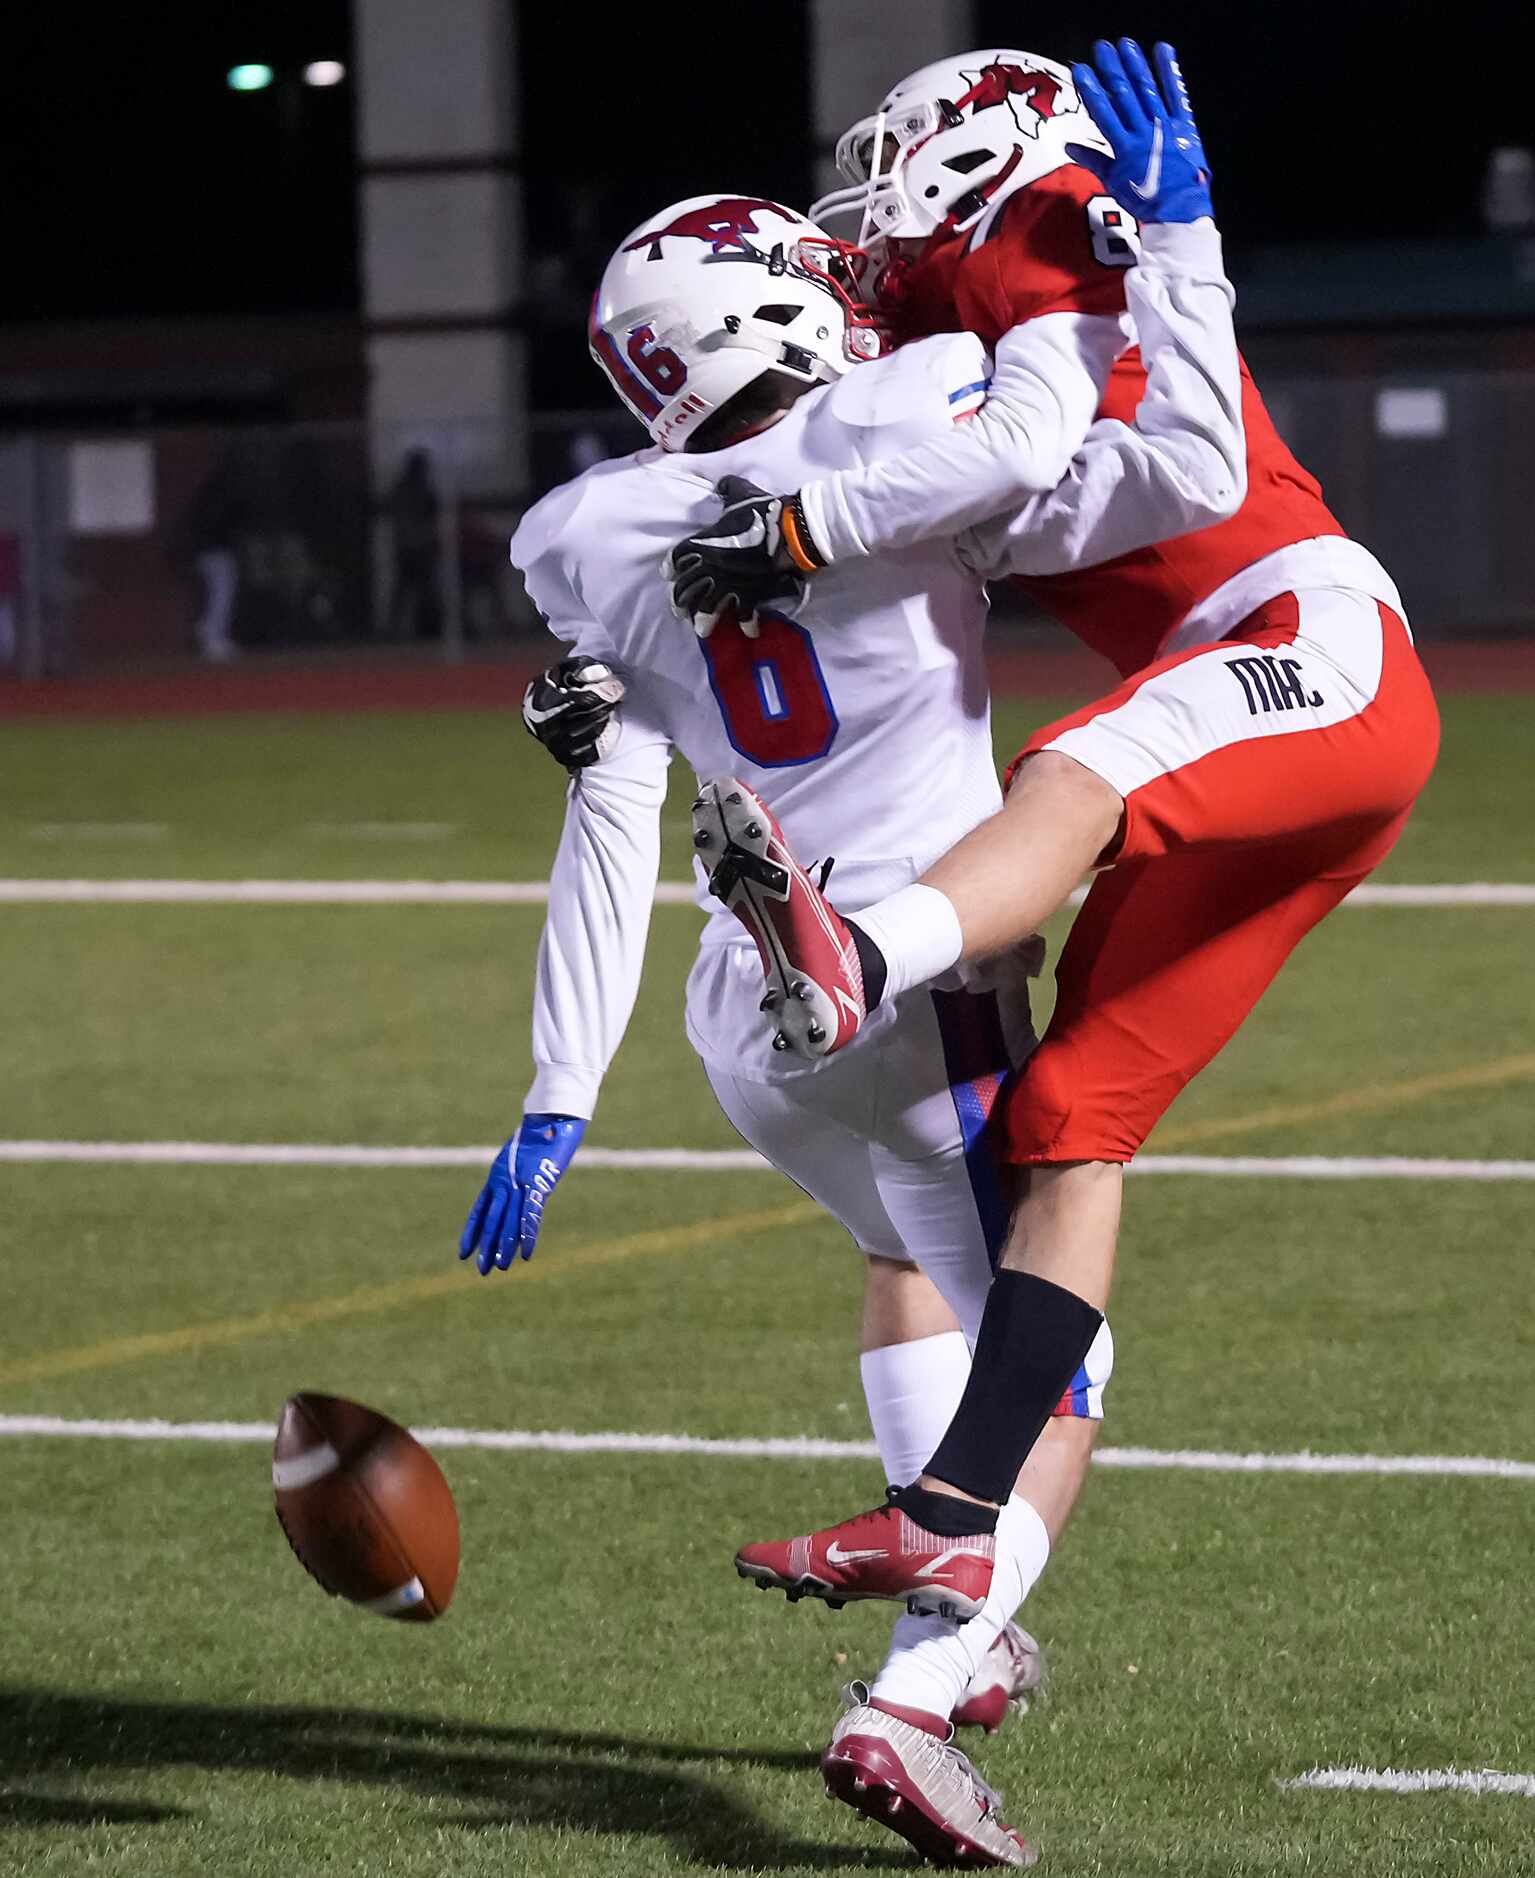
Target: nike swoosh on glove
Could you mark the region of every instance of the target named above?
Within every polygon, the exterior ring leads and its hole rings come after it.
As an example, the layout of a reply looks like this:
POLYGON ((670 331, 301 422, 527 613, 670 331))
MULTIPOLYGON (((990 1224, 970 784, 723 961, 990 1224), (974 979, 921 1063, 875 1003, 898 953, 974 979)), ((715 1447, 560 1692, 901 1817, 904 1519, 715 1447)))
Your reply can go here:
POLYGON ((618 707, 625 694, 625 683, 606 663, 589 656, 573 656, 557 663, 533 679, 523 695, 522 716, 525 728, 557 761, 574 773, 609 755, 619 736, 618 707))
POLYGON ((1080 100, 1112 148, 1112 155, 1071 142, 1065 147, 1072 160, 1093 172, 1119 203, 1141 223, 1186 223, 1214 215, 1209 186, 1211 173, 1176 53, 1170 45, 1160 42, 1154 49, 1160 86, 1136 40, 1125 38, 1115 47, 1106 40, 1097 41, 1094 50, 1098 71, 1083 63, 1072 66, 1080 100))
POLYGON ((798 497, 777 497, 734 475, 721 480, 717 491, 726 507, 717 524, 675 545, 662 564, 662 576, 671 584, 673 612, 692 623, 699 636, 706 639, 723 617, 733 615, 749 638, 760 632, 759 610, 774 600, 792 607, 802 597, 807 576, 827 564, 800 510, 798 497))

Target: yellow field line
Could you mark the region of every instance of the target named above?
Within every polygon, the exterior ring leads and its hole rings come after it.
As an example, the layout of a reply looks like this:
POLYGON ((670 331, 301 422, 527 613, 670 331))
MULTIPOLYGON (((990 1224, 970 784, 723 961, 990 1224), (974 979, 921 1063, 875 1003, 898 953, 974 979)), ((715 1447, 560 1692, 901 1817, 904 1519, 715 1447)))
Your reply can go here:
POLYGON ((1521 1054, 1410 1080, 1372 1084, 1309 1103, 1280 1104, 1238 1116, 1160 1128, 1151 1139, 1157 1148, 1207 1141, 1256 1131, 1406 1105, 1443 1093, 1488 1087, 1535 1078, 1535 1054, 1521 1054))
MULTIPOLYGON (((115 1338, 0 1365, 0 1387, 224 1346, 262 1335, 292 1331, 458 1292, 471 1296, 480 1280, 469 1266, 374 1286, 270 1311, 157 1332, 115 1338)), ((818 1217, 820 1209, 806 1200, 788 1205, 715 1217, 688 1226, 653 1229, 562 1251, 550 1246, 524 1270, 495 1281, 519 1286, 565 1273, 646 1255, 686 1251, 731 1236, 745 1236, 818 1217)))

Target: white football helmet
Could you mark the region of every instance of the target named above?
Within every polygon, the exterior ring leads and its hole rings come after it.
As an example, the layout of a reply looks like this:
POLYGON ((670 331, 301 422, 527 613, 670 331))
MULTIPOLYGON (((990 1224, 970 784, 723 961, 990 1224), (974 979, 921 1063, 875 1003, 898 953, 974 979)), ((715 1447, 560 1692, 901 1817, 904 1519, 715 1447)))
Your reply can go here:
POLYGON ((1070 161, 1065 148, 1068 140, 1107 151, 1107 144, 1081 105, 1068 67, 1035 54, 1005 49, 965 54, 926 66, 893 86, 877 113, 853 126, 838 142, 835 162, 851 186, 823 197, 811 210, 817 219, 862 211, 857 244, 864 249, 890 238, 923 239, 937 232, 967 231, 997 202, 1070 161))
POLYGON ((667 450, 682 450, 707 418, 766 372, 808 385, 834 380, 858 361, 877 356, 884 347, 872 315, 857 302, 848 249, 803 216, 767 199, 711 194, 680 202, 644 222, 624 241, 607 266, 593 303, 589 324, 589 347, 622 401, 645 424, 653 440, 667 450))

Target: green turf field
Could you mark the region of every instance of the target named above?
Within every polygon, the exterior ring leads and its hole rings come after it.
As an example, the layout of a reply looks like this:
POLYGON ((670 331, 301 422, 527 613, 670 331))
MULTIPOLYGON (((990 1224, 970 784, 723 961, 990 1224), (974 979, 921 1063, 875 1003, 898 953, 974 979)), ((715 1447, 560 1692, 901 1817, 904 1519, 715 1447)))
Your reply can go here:
MULTIPOLYGON (((750 1598, 728 1567, 735 1543, 835 1516, 880 1490, 873 1462, 447 1451, 466 1541, 455 1609, 431 1629, 391 1626, 325 1600, 297 1569, 276 1527, 260 1446, 0 1438, 8 1558, 0 1604, 0 1874, 494 1874, 911 1871, 907 1848, 824 1800, 814 1770, 844 1679, 877 1666, 887 1616, 750 1598)), ((853 1351, 859 1274, 845 1239, 777 1175, 587 1171, 576 1162, 531 1267, 484 1282, 451 1256, 478 1170, 0 1165, 0 1415, 262 1422, 301 1386, 355 1395, 418 1425, 732 1436, 867 1436, 853 1351)), ((1052 1660, 1050 1699, 975 1754, 1056 1872, 1106 1878, 1535 1873, 1535 1797, 1292 1791, 1278 1784, 1318 1766, 1535 1772, 1535 1481, 1103 1470, 1028 1610, 1052 1660)), ((499 1140, 520 1110, 535 908, 18 905, 0 910, 0 1138, 454 1145, 499 1140)), ((1530 1183, 1172 1177, 1136 1180, 1128 1201, 1107 1443, 1170 1450, 1535 1457, 1530 1183)), ((558 779, 504 720, 450 715, 8 728, 0 875, 539 879, 558 825, 558 779)), ((1172 1154, 1530 1158, 1535 1070, 1532 910, 1345 908, 1307 943, 1251 1027, 1176 1108, 1152 1146, 1172 1154)), ((1445 761, 1385 880, 1530 880, 1528 700, 1447 699, 1445 761)), ((697 916, 658 908, 647 991, 590 1137, 605 1147, 732 1146, 676 1021, 697 916)), ((681 877, 686 848, 675 813, 665 873, 681 877)), ((1002 712, 1008 743, 1048 706, 1002 712)))

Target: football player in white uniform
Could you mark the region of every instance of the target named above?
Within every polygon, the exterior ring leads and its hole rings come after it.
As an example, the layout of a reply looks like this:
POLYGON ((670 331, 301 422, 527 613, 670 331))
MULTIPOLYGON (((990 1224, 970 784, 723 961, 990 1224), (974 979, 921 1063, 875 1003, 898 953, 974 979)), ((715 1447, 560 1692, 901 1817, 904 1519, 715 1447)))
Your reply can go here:
MULTIPOLYGON (((1055 395, 1036 358, 991 357, 971 334, 944 335, 867 363, 879 340, 849 293, 842 249, 806 220, 760 197, 698 197, 638 228, 610 262, 593 308, 592 351, 660 447, 599 465, 544 499, 526 517, 511 548, 535 601, 597 689, 621 673, 626 695, 571 789, 539 958, 533 1034, 536 1073, 521 1127, 498 1156, 460 1242, 486 1271, 531 1253, 547 1197, 573 1157, 635 1000, 659 860, 659 816, 674 750, 701 776, 737 773, 803 853, 838 851, 831 899, 853 912, 903 884, 999 806, 982 646, 989 575, 1070 567, 1221 520, 1241 500, 1243 444, 1231 298, 1213 228, 1151 241, 1129 290, 1151 381, 1134 424, 1099 422, 1042 491, 1040 458, 993 448, 984 522, 947 541, 826 571, 795 618, 767 608, 745 623, 726 610, 704 638, 679 633, 655 571, 670 543, 701 530, 742 483, 773 489, 892 456, 965 420, 1020 435, 1055 395)), ((988 1121, 1000 1083, 1032 1044, 1015 961, 1004 961, 995 983, 886 1001, 848 1049, 818 1064, 759 1054, 762 965, 736 918, 707 897, 710 918, 687 989, 687 1028, 723 1109, 741 1133, 843 1223, 867 1258, 863 1375, 886 1478, 904 1485, 920 1471, 962 1391, 1007 1209, 989 1158, 988 1121)), ((1098 1419, 1112 1351, 1105 1326, 1062 1404, 1058 1458, 1043 1441, 1001 1521, 990 1598, 965 1630, 917 1613, 898 1619, 893 1655, 928 1661, 929 1711, 954 1712, 1041 1569, 1071 1502, 1061 1491, 1098 1419)), ((880 1699, 879 1681, 858 1702, 901 1772, 889 1821, 925 1850, 993 1864, 1024 1865, 1033 1856, 964 1757, 880 1699)), ((723 855, 705 831, 698 846, 718 888, 723 855)), ((771 889, 776 861, 770 849, 758 870, 771 889)))

